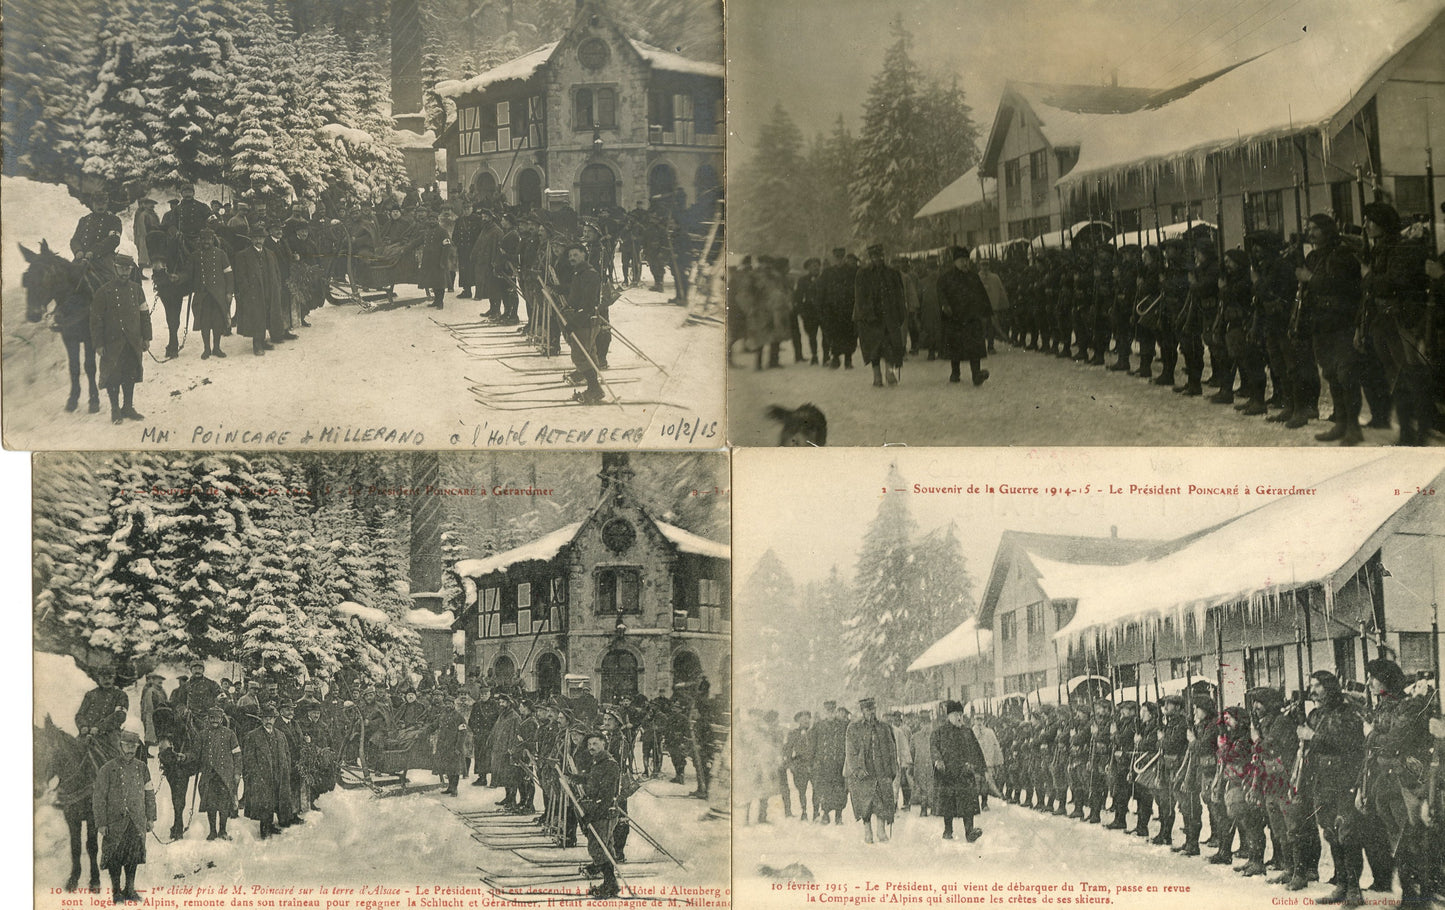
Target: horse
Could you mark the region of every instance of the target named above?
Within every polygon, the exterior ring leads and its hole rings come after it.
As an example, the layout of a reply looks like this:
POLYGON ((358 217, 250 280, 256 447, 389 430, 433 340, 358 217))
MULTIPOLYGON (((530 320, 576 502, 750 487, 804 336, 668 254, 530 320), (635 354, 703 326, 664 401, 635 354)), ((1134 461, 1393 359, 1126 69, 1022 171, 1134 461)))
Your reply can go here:
POLYGON ((35 729, 34 789, 38 799, 51 779, 57 779, 56 799, 69 829, 71 871, 65 885, 66 892, 76 891, 81 873, 80 852, 83 826, 85 831, 84 841, 90 868, 89 891, 99 893, 101 884, 98 856, 98 842, 92 806, 93 785, 101 767, 120 753, 118 744, 97 736, 75 737, 58 728, 47 714, 44 727, 35 729))
POLYGON ((70 413, 78 409, 82 360, 89 385, 89 413, 97 413, 100 409, 99 389, 97 385, 95 352, 90 333, 89 310, 93 290, 87 279, 88 271, 84 265, 71 262, 49 248, 47 241, 42 240, 38 253, 20 245, 21 253, 29 265, 22 277, 22 284, 26 293, 26 317, 28 322, 39 323, 44 319, 49 303, 56 302, 53 319, 65 345, 69 362, 70 391, 65 410, 70 413))

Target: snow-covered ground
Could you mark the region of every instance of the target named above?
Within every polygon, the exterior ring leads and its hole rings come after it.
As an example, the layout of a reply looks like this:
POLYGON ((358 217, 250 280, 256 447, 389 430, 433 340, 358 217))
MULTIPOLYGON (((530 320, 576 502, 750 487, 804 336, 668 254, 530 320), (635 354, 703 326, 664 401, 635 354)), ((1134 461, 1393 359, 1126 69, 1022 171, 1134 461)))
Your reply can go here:
MULTIPOLYGON (((965 363, 962 383, 948 383, 949 362, 927 360, 923 354, 906 358, 900 385, 874 389, 871 371, 855 353, 853 371, 792 363, 791 346, 784 344, 783 368, 754 371, 752 355, 735 353, 736 367, 729 370, 729 441, 736 446, 777 445, 779 425, 764 416, 768 406, 776 404, 791 408, 810 402, 823 410, 828 420, 828 445, 874 446, 897 443, 913 445, 1132 446, 1319 446, 1313 435, 1329 427, 1319 420, 1293 431, 1259 417, 1241 417, 1232 406, 1210 403, 1206 397, 1188 398, 1131 376, 1001 344, 982 364, 992 374, 982 387, 972 386, 965 363)), ((1397 431, 1364 429, 1365 445, 1383 445, 1396 439, 1397 431)), ((1327 416, 1331 407, 1327 388, 1322 396, 1321 413, 1327 416)), ((1361 420, 1369 420, 1369 407, 1365 404, 1361 420)))
MULTIPOLYGON (((438 323, 474 323, 487 304, 449 294, 443 311, 428 309, 416 287, 399 286, 399 299, 415 300, 415 306, 366 313, 356 306, 326 306, 310 315, 311 328, 297 328, 298 338, 256 358, 248 339, 233 335, 222 341, 228 358, 202 361, 199 333, 187 335, 177 360, 145 363, 146 380, 136 388, 135 407, 147 419, 113 426, 106 403, 99 414, 88 414, 84 398, 74 414, 63 410, 70 386, 65 349, 49 323, 27 324, 21 278, 26 265, 15 244, 34 249, 42 238, 65 256, 74 226, 85 210, 61 188, 7 176, 3 183, 3 346, 3 429, 5 446, 29 449, 224 448, 533 448, 545 445, 584 448, 717 448, 724 442, 723 329, 713 324, 685 325, 685 310, 665 303, 672 290, 628 289, 609 313, 615 328, 668 373, 660 372, 614 337, 605 381, 612 381, 622 405, 556 407, 503 410, 480 403, 468 387, 478 385, 499 399, 566 401, 571 390, 549 389, 527 395, 519 384, 572 370, 570 355, 543 359, 530 348, 514 345, 516 328, 466 329, 462 339, 438 323), (513 367, 555 369, 556 374, 519 373, 494 359, 505 353, 513 367)), ((157 303, 151 314, 153 356, 163 356, 167 337, 164 310, 157 303)), ((123 213, 123 252, 134 253, 130 211, 123 213)))
MULTIPOLYGON (((438 791, 375 799, 368 790, 339 789, 318 799, 318 811, 307 814, 306 823, 265 841, 258 839, 258 824, 243 817, 230 822, 231 841, 206 841, 206 816, 187 809, 187 832, 181 840, 167 844, 173 806, 157 761, 150 762, 160 816, 137 879, 140 892, 152 896, 148 906, 179 906, 184 899, 213 899, 216 893, 181 894, 181 888, 286 887, 386 886, 400 889, 401 906, 419 897, 418 887, 442 886, 485 889, 481 869, 497 875, 536 869, 510 850, 483 846, 459 814, 493 810, 503 791, 462 784, 459 798, 443 797, 438 791), (157 886, 178 889, 165 894, 151 893, 157 886)), ((729 884, 729 833, 726 820, 704 820, 707 804, 682 797, 697 784, 689 768, 686 784, 650 779, 629 802, 631 816, 687 866, 686 870, 666 861, 635 832, 628 841, 627 856, 641 871, 631 882, 641 894, 650 888, 716 889, 719 896, 711 899, 689 892, 675 899, 725 901, 729 884)), ((58 893, 69 872, 68 831, 60 810, 54 805, 53 786, 35 800, 35 907, 58 908, 83 896, 58 893)), ((73 715, 92 683, 69 657, 36 653, 36 723, 48 713, 61 728, 74 733, 73 715)), ((139 732, 139 684, 127 690, 132 704, 126 727, 139 732)), ((425 785, 438 782, 430 771, 414 771, 412 782, 425 785)), ((104 905, 109 905, 109 879, 102 870, 104 905)), ((208 665, 207 675, 217 679, 225 667, 208 665)), ((360 910, 365 896, 357 894, 349 905, 360 910)), ((88 861, 83 857, 82 887, 89 873, 88 861)), ((167 692, 175 687, 174 674, 158 669, 169 677, 167 692)), ((621 879, 629 881, 626 865, 621 879)))
MULTIPOLYGON (((1139 838, 990 800, 990 811, 976 817, 984 836, 971 845, 962 838, 962 825, 955 821, 957 840, 943 841, 941 819, 917 817, 916 809, 898 814, 890 843, 869 845, 863 843, 861 826, 846 809, 843 826, 824 826, 783 817, 774 797, 769 825, 738 826, 734 840, 736 900, 739 907, 801 907, 806 903, 835 903, 841 906, 984 903, 1003 904, 1083 903, 1129 907, 1258 907, 1311 903, 1329 892, 1329 885, 1312 884, 1302 892, 1290 892, 1259 877, 1243 879, 1226 866, 1207 864, 1205 857, 1185 858, 1139 838), (760 866, 781 870, 797 862, 805 866, 816 880, 816 889, 789 888, 788 879, 759 874, 760 866), (1085 890, 1084 883, 1102 890, 1085 890)), ((1327 859, 1321 862, 1322 879, 1333 874, 1327 859)))

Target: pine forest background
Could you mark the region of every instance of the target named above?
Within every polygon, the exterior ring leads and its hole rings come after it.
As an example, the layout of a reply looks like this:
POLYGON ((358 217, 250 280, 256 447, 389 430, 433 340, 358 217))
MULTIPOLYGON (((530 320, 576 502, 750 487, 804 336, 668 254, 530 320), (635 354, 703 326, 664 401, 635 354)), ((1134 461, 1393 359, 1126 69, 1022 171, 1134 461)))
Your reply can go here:
MULTIPOLYGON (((36 461, 32 502, 36 649, 72 655, 86 668, 150 666, 159 661, 213 658, 278 672, 331 676, 344 666, 378 681, 395 681, 425 666, 417 635, 408 623, 411 496, 372 492, 413 487, 413 455, 345 454, 128 453, 47 455, 36 461), (357 622, 335 608, 347 601, 384 612, 387 622, 357 622)), ((440 496, 444 608, 457 611, 461 593, 449 571, 458 559, 478 558, 519 545, 586 516, 598 502, 600 458, 561 454, 526 457, 513 454, 442 455, 438 486, 448 488, 534 487, 553 490, 550 496, 440 496)), ((700 454, 633 456, 633 490, 653 516, 717 541, 730 540, 727 498, 693 493, 728 488, 727 460, 700 454)))
POLYGON ((936 194, 978 162, 979 130, 957 77, 923 70, 912 57, 912 34, 896 18, 892 27, 892 42, 863 102, 859 133, 853 134, 841 112, 831 132, 805 137, 781 101, 776 104, 761 128, 754 149, 740 152, 729 189, 731 247, 738 253, 787 256, 798 266, 807 257, 824 257, 834 247, 847 247, 858 253, 860 243, 883 242, 890 254, 936 247, 947 242, 947 230, 936 221, 914 222, 913 215, 936 194))
MULTIPOLYGON (((800 583, 771 548, 750 568, 735 594, 737 653, 750 655, 737 669, 738 691, 752 693, 760 708, 777 710, 787 719, 800 709, 816 711, 825 699, 849 704, 862 695, 878 698, 881 708, 941 699, 942 683, 937 670, 909 674, 907 668, 922 652, 977 611, 974 581, 966 564, 955 523, 920 532, 903 495, 884 496, 852 562, 835 562, 824 576, 800 583)), ((887 489, 907 489, 908 483, 894 464, 882 484, 887 489)))
MULTIPOLYGON (((246 200, 294 196, 315 201, 325 190, 377 201, 406 182, 403 161, 391 123, 389 10, 387 0, 11 0, 5 4, 3 173, 129 198, 185 180, 224 185, 246 200), (331 124, 362 131, 343 146, 318 128, 331 124)), ((576 0, 417 0, 423 35, 421 67, 424 87, 443 79, 466 78, 559 38, 572 21, 576 0)), ((607 0, 607 10, 632 36, 704 60, 721 60, 722 18, 719 0, 607 0)), ((440 99, 429 91, 425 104, 428 126, 439 133, 447 116, 440 99)))

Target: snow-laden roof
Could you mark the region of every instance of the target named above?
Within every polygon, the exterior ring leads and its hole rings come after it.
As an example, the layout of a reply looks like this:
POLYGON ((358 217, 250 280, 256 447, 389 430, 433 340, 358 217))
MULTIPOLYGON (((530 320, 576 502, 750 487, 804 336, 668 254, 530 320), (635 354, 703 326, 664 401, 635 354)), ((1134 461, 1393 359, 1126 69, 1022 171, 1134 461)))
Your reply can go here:
POLYGON ((1160 94, 1177 96, 1159 106, 1121 114, 1080 115, 1061 130, 1079 142, 1080 157, 1072 171, 1060 179, 1059 185, 1073 185, 1087 178, 1130 167, 1188 158, 1201 163, 1206 155, 1309 130, 1327 130, 1396 54, 1427 30, 1443 13, 1441 0, 1402 0, 1370 5, 1368 15, 1344 16, 1308 22, 1309 29, 1297 29, 1295 39, 1204 80, 1192 91, 1160 94))
POLYGON ((473 579, 506 569, 513 565, 528 561, 553 559, 575 537, 583 523, 577 522, 562 527, 526 544, 480 559, 459 560, 453 568, 457 575, 473 579))
POLYGON ((316 133, 328 141, 334 142, 338 138, 344 140, 351 145, 367 146, 375 143, 375 138, 367 131, 350 127, 336 123, 330 123, 317 128, 316 133))
POLYGON ((354 616, 368 622, 376 624, 387 624, 391 618, 385 612, 377 608, 369 607, 350 601, 345 601, 335 606, 335 612, 345 615, 354 616))
POLYGON ((718 543, 662 521, 654 522, 666 539, 682 552, 722 559, 731 559, 730 545, 718 543))
POLYGON ((1156 228, 1146 226, 1139 230, 1124 231, 1117 234, 1116 238, 1118 245, 1123 245, 1136 242, 1135 238, 1142 235, 1144 244, 1154 244, 1157 237, 1164 240, 1183 238, 1190 230, 1205 227, 1213 230, 1216 226, 1211 222, 1200 220, 1190 222, 1186 221, 1158 227, 1156 235, 1156 228))
POLYGON ((1280 592, 1323 582, 1333 592, 1359 568, 1358 555, 1368 546, 1373 550, 1377 533, 1415 497, 1408 495, 1393 495, 1393 491, 1428 487, 1445 469, 1445 457, 1385 456, 1317 484, 1312 495, 1283 495, 1260 507, 1187 538, 1188 542, 1156 558, 1115 566, 1098 566, 1079 573, 1079 568, 1033 558, 1043 590, 1078 600, 1076 613, 1055 637, 1077 637, 1083 632, 1173 610, 1207 608, 1246 599, 1265 592, 1280 592))
POLYGON ((632 46, 645 61, 653 68, 675 73, 699 75, 723 78, 725 74, 723 65, 693 60, 652 46, 633 39, 629 39, 632 46))
POLYGON ((978 628, 976 618, 971 616, 928 648, 908 666, 907 671, 914 672, 966 660, 989 652, 992 640, 992 630, 978 628))
POLYGON ((1086 112, 1068 109, 1055 103, 1056 99, 1047 86, 1031 83, 1011 83, 1011 89, 1023 99, 1038 119, 1040 130, 1053 148, 1077 147, 1090 126, 1101 116, 1120 116, 1112 113, 1086 112))
POLYGON ((510 80, 525 80, 530 78, 546 63, 559 42, 551 42, 519 57, 465 80, 446 80, 436 83, 435 90, 441 97, 454 99, 465 94, 483 91, 491 85, 510 80))
POLYGON ((455 616, 452 611, 435 612, 424 609, 413 609, 407 613, 407 622, 412 626, 418 628, 450 630, 455 620, 455 616))
MULTIPOLYGON (((973 167, 938 193, 915 214, 914 218, 919 219, 954 211, 983 202, 989 195, 979 177, 978 168, 973 167)), ((991 178, 982 178, 990 183, 994 182, 991 178)))
POLYGON ((435 131, 431 129, 419 134, 408 130, 393 130, 388 143, 397 148, 432 149, 435 145, 437 138, 435 131))

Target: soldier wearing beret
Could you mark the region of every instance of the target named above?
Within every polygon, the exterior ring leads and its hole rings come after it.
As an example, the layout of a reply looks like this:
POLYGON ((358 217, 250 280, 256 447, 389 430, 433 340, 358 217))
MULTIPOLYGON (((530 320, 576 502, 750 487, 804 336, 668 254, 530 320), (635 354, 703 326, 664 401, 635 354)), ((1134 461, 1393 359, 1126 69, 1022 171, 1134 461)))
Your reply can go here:
POLYGON ((1307 286, 1309 313, 1316 358, 1330 391, 1335 410, 1334 427, 1315 436, 1317 440, 1351 446, 1363 441, 1359 420, 1361 405, 1360 356, 1355 346, 1355 335, 1359 325, 1362 290, 1361 266, 1357 257, 1342 240, 1332 217, 1317 213, 1310 220, 1310 241, 1314 248, 1296 274, 1307 286))

